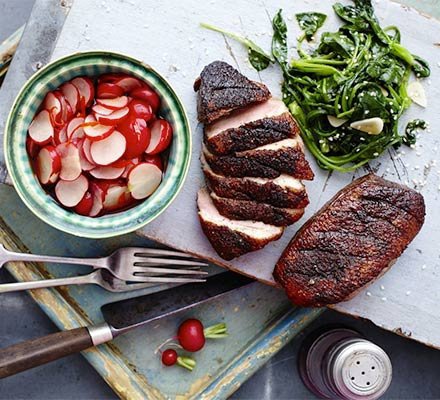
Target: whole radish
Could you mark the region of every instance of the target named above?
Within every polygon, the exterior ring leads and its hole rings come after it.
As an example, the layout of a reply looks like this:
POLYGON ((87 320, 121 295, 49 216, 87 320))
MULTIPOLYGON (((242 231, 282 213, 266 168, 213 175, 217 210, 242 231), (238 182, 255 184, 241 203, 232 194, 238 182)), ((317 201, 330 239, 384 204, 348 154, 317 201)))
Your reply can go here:
POLYGON ((173 349, 166 349, 166 350, 162 352, 161 361, 162 359, 162 364, 166 366, 172 366, 176 364, 191 371, 193 370, 193 369, 196 365, 196 361, 189 357, 178 356, 178 353, 173 349))
POLYGON ((199 320, 195 319, 188 319, 181 324, 178 329, 177 338, 181 346, 186 350, 192 352, 196 352, 204 347, 206 339, 212 339, 223 338, 227 336, 227 328, 225 323, 221 323, 205 328, 199 320))

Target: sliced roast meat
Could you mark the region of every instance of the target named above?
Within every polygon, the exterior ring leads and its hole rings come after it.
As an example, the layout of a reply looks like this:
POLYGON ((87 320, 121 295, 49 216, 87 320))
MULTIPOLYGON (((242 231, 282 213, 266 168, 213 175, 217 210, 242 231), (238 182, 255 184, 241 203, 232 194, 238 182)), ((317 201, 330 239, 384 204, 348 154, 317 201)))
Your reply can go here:
POLYGON ((292 224, 299 220, 304 215, 304 209, 294 209, 274 207, 274 206, 263 203, 259 203, 251 200, 240 200, 229 198, 220 197, 214 193, 211 193, 211 197, 220 214, 230 219, 243 220, 254 220, 278 226, 287 226, 292 224))
POLYGON ((285 139, 295 137, 299 132, 298 126, 282 101, 275 99, 269 99, 268 101, 256 105, 250 106, 243 110, 236 111, 227 117, 205 127, 205 142, 210 151, 217 155, 224 155, 234 152, 248 150, 285 139))
POLYGON ((310 203, 304 186, 301 181, 286 174, 282 174, 276 179, 244 177, 245 178, 228 177, 217 174, 212 170, 202 154, 201 159, 202 166, 208 186, 213 191, 220 197, 232 198, 240 200, 252 200, 269 204, 276 207, 293 208, 304 208, 310 203))
POLYGON ((274 143, 259 147, 255 149, 236 153, 232 155, 222 156, 215 156, 204 146, 203 150, 206 160, 214 172, 225 176, 240 177, 251 177, 276 178, 284 173, 299 179, 312 180, 314 175, 303 153, 303 144, 300 137, 296 136, 295 138, 287 139, 274 143))
POLYGON ((271 97, 269 90, 264 84, 250 80, 243 75, 227 63, 220 61, 214 61, 203 69, 199 78, 195 81, 194 86, 195 91, 198 91, 198 101, 197 108, 199 121, 203 123, 208 124, 218 119, 231 113, 232 111, 243 108, 252 104, 262 102, 271 97))
POLYGON ((198 194, 197 204, 198 204, 200 222, 203 230, 208 239, 215 250, 223 259, 228 260, 238 257, 246 253, 260 249, 270 242, 279 238, 283 232, 283 228, 261 222, 232 220, 221 215, 216 208, 206 189, 201 189, 198 194))
POLYGON ((392 265, 418 233, 424 223, 425 205, 421 194, 407 187, 382 179, 372 173, 354 181, 342 190, 299 230, 285 250, 275 267, 274 279, 283 286, 292 302, 300 306, 321 306, 347 300, 365 285, 372 282, 392 265))

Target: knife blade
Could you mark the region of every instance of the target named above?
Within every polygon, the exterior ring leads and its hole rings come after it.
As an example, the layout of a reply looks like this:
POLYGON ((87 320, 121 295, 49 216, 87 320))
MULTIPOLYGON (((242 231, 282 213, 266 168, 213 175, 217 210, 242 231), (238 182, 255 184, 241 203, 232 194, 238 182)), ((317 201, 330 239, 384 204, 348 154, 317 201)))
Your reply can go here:
POLYGON ((56 333, 10 346, 0 350, 0 379, 87 349, 107 342, 124 333, 159 319, 219 298, 232 291, 256 282, 252 279, 230 272, 223 272, 207 279, 206 284, 194 283, 183 285, 151 294, 106 304, 101 307, 105 322, 98 325, 93 325, 56 333))

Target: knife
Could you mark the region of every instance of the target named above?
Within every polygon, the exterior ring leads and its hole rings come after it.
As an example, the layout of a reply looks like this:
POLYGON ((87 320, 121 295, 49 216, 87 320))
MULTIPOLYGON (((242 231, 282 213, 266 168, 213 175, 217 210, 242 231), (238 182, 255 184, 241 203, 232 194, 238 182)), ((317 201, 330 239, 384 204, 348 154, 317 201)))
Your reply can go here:
POLYGON ((223 272, 207 279, 206 283, 191 283, 151 294, 106 304, 101 307, 105 322, 101 324, 78 328, 71 330, 59 332, 13 345, 0 350, 0 379, 87 349, 110 341, 120 335, 151 322, 177 313, 195 306, 218 298, 238 288, 256 282, 252 279, 230 272, 223 272))

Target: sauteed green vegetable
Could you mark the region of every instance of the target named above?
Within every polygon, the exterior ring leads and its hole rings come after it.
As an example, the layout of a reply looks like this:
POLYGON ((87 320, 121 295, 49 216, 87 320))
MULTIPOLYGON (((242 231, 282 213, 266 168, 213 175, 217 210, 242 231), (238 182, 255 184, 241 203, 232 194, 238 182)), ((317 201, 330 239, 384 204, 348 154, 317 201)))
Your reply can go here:
MULTIPOLYGON (((304 34, 297 39, 297 50, 299 58, 288 60, 287 27, 281 9, 273 18, 272 56, 268 55, 255 44, 248 48, 257 49, 258 58, 265 55, 266 65, 256 64, 252 59, 256 55, 250 53, 250 62, 259 71, 275 61, 281 68, 284 78, 282 86, 283 99, 300 126, 304 141, 322 168, 345 172, 353 170, 375 158, 391 146, 413 145, 416 139, 414 131, 425 126, 424 121, 413 122, 402 135, 398 129, 399 118, 412 102, 406 91, 411 71, 420 79, 431 75, 428 63, 402 46, 400 32, 397 26, 381 27, 376 17, 370 0, 355 0, 353 5, 344 5, 337 3, 332 7, 344 23, 337 32, 324 32, 313 51, 306 51, 303 47, 304 42, 311 40, 326 18, 324 14, 314 12, 297 14, 296 18, 304 34)), ((209 28, 225 33, 221 29, 204 25, 209 28)))

